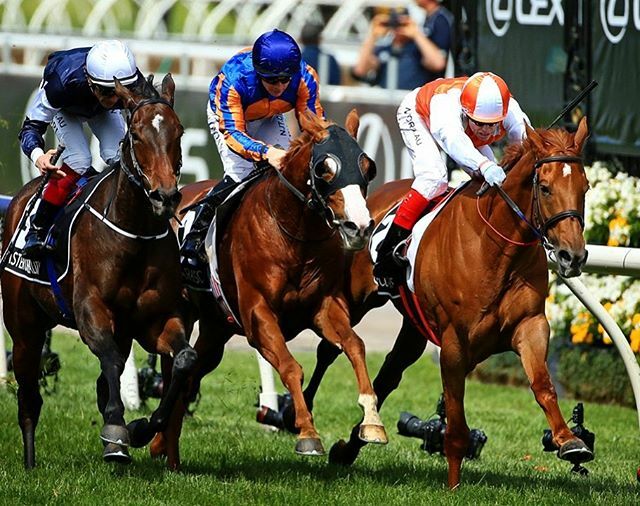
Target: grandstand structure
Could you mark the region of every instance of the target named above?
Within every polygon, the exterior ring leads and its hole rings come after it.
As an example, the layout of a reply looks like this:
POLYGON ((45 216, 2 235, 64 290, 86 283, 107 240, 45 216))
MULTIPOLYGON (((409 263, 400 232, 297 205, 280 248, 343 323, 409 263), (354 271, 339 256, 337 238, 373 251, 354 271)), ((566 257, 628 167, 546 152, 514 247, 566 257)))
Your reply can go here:
MULTIPOLYGON (((350 67, 355 63, 359 47, 369 28, 372 9, 382 4, 389 7, 406 6, 407 2, 402 0, 270 0, 50 0, 36 4, 28 0, 0 0, 0 72, 15 75, 39 75, 47 55, 53 50, 92 44, 98 38, 120 38, 129 43, 142 69, 158 72, 172 71, 181 85, 202 87, 225 61, 240 49, 251 45, 258 35, 277 26, 297 37, 305 22, 312 21, 323 25, 323 48, 334 54, 342 67, 350 67)), ((416 6, 411 4, 412 14, 418 18, 425 13, 416 6)))

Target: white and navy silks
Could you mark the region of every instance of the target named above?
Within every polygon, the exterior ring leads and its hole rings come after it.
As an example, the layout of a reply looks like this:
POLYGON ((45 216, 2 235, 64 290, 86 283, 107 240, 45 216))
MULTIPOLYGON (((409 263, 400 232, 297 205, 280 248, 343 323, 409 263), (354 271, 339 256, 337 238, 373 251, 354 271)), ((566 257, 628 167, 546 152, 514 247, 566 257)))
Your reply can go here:
POLYGON ((22 151, 34 162, 44 153, 44 135, 49 124, 53 127, 60 143, 66 146, 61 160, 78 174, 84 174, 91 165, 92 160, 89 142, 83 131, 83 124, 87 123, 92 132, 99 140, 101 158, 108 164, 119 160, 119 144, 125 133, 125 123, 120 110, 108 110, 102 107, 91 90, 85 71, 85 63, 90 46, 52 53, 44 70, 43 79, 28 109, 19 137, 22 151))

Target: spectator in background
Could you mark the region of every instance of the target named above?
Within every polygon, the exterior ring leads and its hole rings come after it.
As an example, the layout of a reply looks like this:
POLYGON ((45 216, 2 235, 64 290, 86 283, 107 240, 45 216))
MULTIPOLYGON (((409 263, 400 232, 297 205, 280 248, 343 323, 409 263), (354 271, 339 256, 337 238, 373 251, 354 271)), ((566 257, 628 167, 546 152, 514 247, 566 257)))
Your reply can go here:
POLYGON ((324 26, 314 22, 308 22, 303 26, 300 39, 303 46, 302 55, 302 59, 314 68, 318 74, 321 83, 332 85, 341 85, 341 73, 340 68, 334 56, 320 49, 321 35, 324 26))
POLYGON ((352 76, 358 80, 391 89, 395 88, 410 90, 421 86, 438 78, 444 77, 448 55, 453 39, 453 15, 445 8, 440 5, 441 0, 416 0, 416 4, 427 12, 423 27, 419 27, 415 20, 410 17, 406 9, 396 9, 389 12, 379 12, 373 17, 370 31, 361 48, 357 63, 352 70, 352 76))

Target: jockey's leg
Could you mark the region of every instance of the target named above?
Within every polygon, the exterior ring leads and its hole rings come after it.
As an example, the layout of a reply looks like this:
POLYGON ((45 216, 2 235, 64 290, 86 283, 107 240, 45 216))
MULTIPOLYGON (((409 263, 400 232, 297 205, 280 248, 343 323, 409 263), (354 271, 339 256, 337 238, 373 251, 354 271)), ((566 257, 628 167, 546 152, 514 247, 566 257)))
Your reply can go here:
POLYGON ((45 248, 47 235, 56 215, 63 205, 68 195, 75 186, 80 175, 64 163, 60 169, 66 174, 62 178, 50 180, 45 187, 40 204, 31 220, 30 227, 25 239, 25 245, 23 251, 23 257, 33 259, 39 258, 42 254, 45 248))
POLYGON ((207 231, 214 216, 215 210, 226 198, 237 183, 233 178, 227 175, 216 185, 208 192, 206 199, 199 207, 197 211, 192 225, 189 232, 185 237, 181 250, 182 255, 188 258, 197 258, 201 253, 207 231))
POLYGON ((386 236, 378 248, 377 260, 374 266, 374 276, 380 286, 379 292, 387 289, 395 291, 403 279, 407 267, 393 253, 398 244, 408 238, 413 227, 429 204, 429 201, 413 188, 406 196, 399 208, 386 236))

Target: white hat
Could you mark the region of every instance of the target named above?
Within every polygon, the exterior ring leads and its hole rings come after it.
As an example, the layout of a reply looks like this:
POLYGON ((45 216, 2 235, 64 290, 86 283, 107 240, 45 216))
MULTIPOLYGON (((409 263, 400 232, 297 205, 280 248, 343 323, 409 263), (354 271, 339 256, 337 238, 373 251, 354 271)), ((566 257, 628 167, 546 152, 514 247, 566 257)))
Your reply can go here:
POLYGON ((130 50, 123 42, 116 40, 108 40, 96 43, 89 51, 87 55, 86 66, 87 73, 90 81, 97 85, 105 87, 115 87, 114 77, 118 79, 124 86, 135 83, 138 78, 138 71, 134 57, 130 50))

